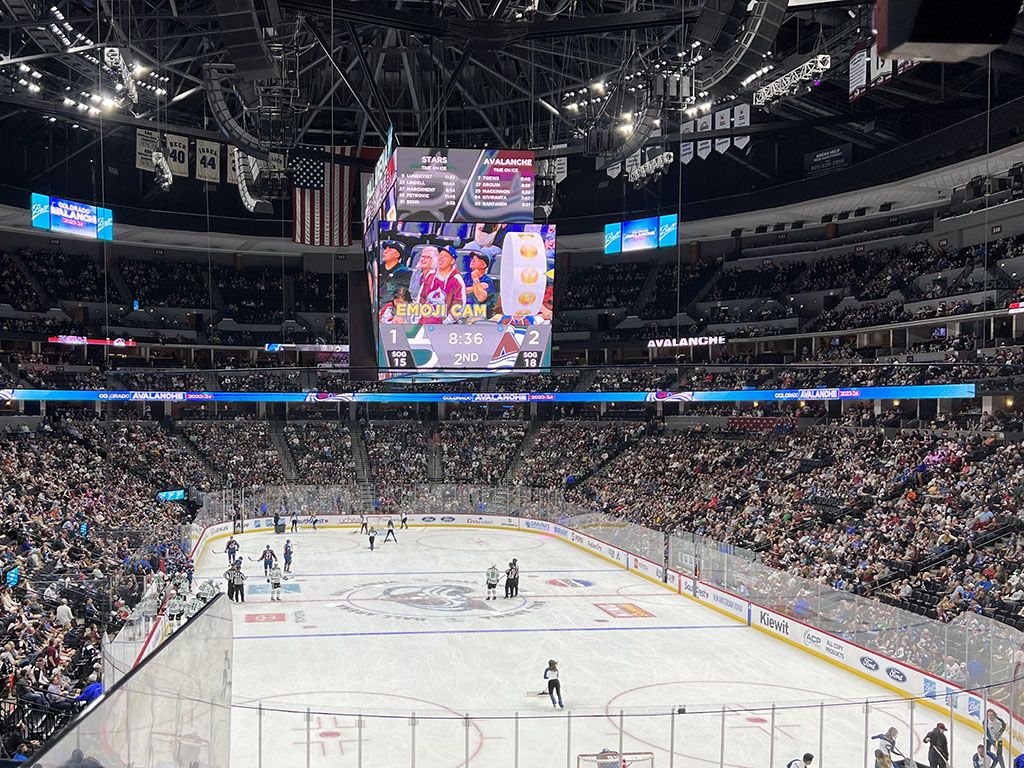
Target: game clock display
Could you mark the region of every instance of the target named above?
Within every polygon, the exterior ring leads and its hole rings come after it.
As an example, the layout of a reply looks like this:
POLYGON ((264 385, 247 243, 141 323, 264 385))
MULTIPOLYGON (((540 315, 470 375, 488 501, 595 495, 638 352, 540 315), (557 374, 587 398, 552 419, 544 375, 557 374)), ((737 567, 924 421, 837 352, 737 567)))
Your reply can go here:
POLYGON ((553 225, 509 223, 446 224, 429 222, 381 222, 376 252, 368 267, 371 293, 377 318, 378 363, 382 379, 426 373, 454 373, 490 375, 506 370, 543 371, 550 367, 552 302, 556 232, 553 225))

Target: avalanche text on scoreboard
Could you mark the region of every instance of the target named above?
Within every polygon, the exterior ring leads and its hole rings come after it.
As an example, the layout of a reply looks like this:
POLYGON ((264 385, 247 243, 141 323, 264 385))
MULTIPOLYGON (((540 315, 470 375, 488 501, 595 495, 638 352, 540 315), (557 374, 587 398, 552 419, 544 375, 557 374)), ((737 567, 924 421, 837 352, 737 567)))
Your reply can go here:
POLYGON ((66 200, 37 193, 31 193, 31 227, 48 230, 57 233, 92 239, 113 240, 112 213, 109 209, 96 207, 89 204, 66 200))

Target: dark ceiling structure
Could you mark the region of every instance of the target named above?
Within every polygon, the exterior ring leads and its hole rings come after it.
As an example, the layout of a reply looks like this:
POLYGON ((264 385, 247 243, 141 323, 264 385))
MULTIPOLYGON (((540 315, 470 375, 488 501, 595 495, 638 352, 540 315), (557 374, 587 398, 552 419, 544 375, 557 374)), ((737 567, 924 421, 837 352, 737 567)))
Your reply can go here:
MULTIPOLYGON (((645 194, 699 200, 768 187, 799 178, 803 153, 841 143, 853 145, 855 161, 886 153, 1024 96, 1024 23, 1020 22, 1009 44, 985 59, 955 64, 922 64, 852 102, 848 95, 847 63, 851 49, 870 35, 871 3, 843 1, 787 6, 787 0, 439 0, 162 0, 0 0, 0 120, 9 138, 46 143, 48 155, 9 172, 7 182, 24 186, 55 172, 69 173, 74 157, 90 157, 98 141, 110 142, 103 163, 110 168, 114 149, 131 165, 135 127, 236 144, 254 155, 327 145, 381 146, 390 125, 402 145, 519 147, 570 157, 570 172, 584 190, 605 189, 609 181, 593 148, 595 134, 606 135, 604 166, 636 148, 641 127, 648 143, 673 147, 698 108, 749 101, 753 91, 798 61, 815 54, 830 54, 833 65, 817 82, 753 112, 750 147, 687 170, 684 184, 675 168, 658 184, 641 191, 624 189, 612 207, 643 208, 645 194)), ((561 201, 563 213, 573 216, 594 202, 584 193, 561 201)), ((964 148, 936 146, 935 156, 964 148)))

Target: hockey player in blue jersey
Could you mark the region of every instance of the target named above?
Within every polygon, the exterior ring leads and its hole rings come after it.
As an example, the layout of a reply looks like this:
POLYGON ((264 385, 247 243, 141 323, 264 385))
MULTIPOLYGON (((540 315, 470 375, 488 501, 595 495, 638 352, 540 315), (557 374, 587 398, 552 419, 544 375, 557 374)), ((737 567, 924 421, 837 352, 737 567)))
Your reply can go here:
POLYGON ((293 548, 289 540, 286 540, 283 553, 284 563, 284 573, 290 573, 293 552, 293 548))
POLYGON ((225 550, 227 554, 229 567, 236 559, 239 548, 238 542, 232 536, 227 543, 225 550))

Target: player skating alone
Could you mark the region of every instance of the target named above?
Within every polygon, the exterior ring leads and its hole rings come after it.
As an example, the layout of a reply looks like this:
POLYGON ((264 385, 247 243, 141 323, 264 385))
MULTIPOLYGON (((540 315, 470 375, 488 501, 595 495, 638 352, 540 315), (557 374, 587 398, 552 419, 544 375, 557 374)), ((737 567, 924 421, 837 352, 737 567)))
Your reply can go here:
POLYGON ((549 660, 548 666, 544 671, 544 678, 547 682, 547 692, 552 703, 553 708, 565 708, 562 700, 560 686, 559 672, 556 660, 549 660))
POLYGON ((402 511, 400 521, 400 529, 407 530, 409 526, 408 525, 408 515, 406 511, 402 511))
POLYGON ((813 763, 814 756, 810 753, 806 753, 799 759, 794 759, 786 764, 786 768, 805 768, 813 763))
POLYGON ((235 562, 239 548, 239 544, 232 536, 227 543, 225 551, 227 552, 229 566, 235 562))
POLYGON ((283 553, 284 561, 284 573, 290 573, 293 554, 293 547, 288 539, 285 544, 283 553))
POLYGON ((395 541, 397 544, 397 539, 395 535, 395 529, 393 519, 389 518, 387 522, 387 531, 383 543, 386 543, 389 539, 395 541))
POLYGON ((280 601, 282 577, 282 569, 275 563, 269 572, 269 575, 267 579, 271 586, 271 601, 280 601))
POLYGON ((368 538, 370 551, 374 551, 375 540, 377 533, 376 528, 371 526, 368 531, 368 538))
POLYGON ((294 510, 291 515, 291 527, 290 532, 294 533, 298 531, 299 521, 299 515, 298 510, 294 510))
POLYGON ((360 528, 358 532, 360 534, 364 534, 368 535, 368 527, 366 515, 361 512, 359 514, 360 528))
POLYGON ((485 600, 496 600, 496 589, 498 582, 500 579, 500 571, 497 569, 496 564, 493 564, 486 572, 486 585, 487 595, 485 600))
POLYGON ((269 572, 277 560, 277 556, 273 551, 270 545, 268 543, 260 558, 263 563, 265 571, 265 576, 269 574, 269 572))

